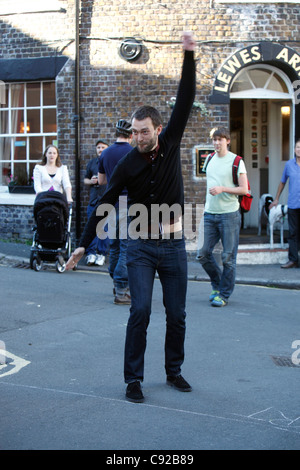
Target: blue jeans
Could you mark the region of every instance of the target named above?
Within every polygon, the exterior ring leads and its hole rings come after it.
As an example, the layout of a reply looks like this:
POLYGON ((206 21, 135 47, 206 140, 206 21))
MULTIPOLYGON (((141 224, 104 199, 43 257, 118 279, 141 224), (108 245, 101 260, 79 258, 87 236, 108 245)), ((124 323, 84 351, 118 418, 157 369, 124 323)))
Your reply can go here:
MULTIPOLYGON (((119 227, 121 223, 119 210, 117 208, 116 213, 116 237, 109 242, 110 246, 109 265, 109 274, 113 280, 115 289, 117 294, 120 295, 124 294, 128 288, 127 256, 127 245, 128 243, 127 234, 123 234, 124 238, 119 238, 119 227)), ((123 213, 121 217, 125 219, 126 226, 128 226, 127 213, 123 213)))
POLYGON ((216 214, 204 213, 204 244, 197 257, 206 272, 210 278, 213 290, 218 290, 223 299, 228 300, 234 289, 236 272, 236 260, 239 241, 239 236, 241 224, 241 215, 239 210, 235 212, 223 214, 216 214), (222 258, 223 268, 222 272, 213 255, 214 246, 221 240, 223 247, 222 258))
MULTIPOLYGON (((95 254, 93 255, 99 254, 106 255, 108 251, 109 245, 109 240, 107 237, 104 241, 100 239, 96 236, 86 250, 86 255, 95 254)), ((88 205, 87 210, 87 215, 89 219, 91 215, 94 210, 95 206, 88 205)))
POLYGON ((163 292, 163 302, 166 314, 165 359, 165 368, 167 375, 176 376, 180 374, 182 364, 184 360, 185 321, 186 315, 185 308, 187 284, 187 259, 184 239, 145 240, 139 239, 128 241, 127 260, 128 272, 131 300, 130 316, 128 321, 125 348, 124 378, 126 383, 138 380, 142 381, 144 377, 144 357, 146 346, 147 328, 150 320, 153 286, 156 272, 158 273, 163 292))

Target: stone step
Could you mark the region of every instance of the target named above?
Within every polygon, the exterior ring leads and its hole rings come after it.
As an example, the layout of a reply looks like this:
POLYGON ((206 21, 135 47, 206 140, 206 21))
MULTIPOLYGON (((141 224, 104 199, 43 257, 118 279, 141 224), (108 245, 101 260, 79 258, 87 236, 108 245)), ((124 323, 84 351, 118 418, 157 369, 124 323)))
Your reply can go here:
POLYGON ((283 247, 279 244, 274 244, 272 249, 270 248, 270 244, 262 244, 258 245, 240 245, 238 251, 237 264, 285 264, 288 260, 288 245, 283 245, 283 247))
MULTIPOLYGON (((251 265, 260 264, 285 264, 288 260, 288 244, 280 245, 282 244, 274 244, 272 249, 270 248, 270 244, 241 244, 238 249, 237 264, 247 264, 251 265)), ((186 241, 186 247, 189 259, 195 259, 197 252, 197 242, 186 241)), ((217 246, 214 252, 217 262, 221 262, 221 248, 217 246)))

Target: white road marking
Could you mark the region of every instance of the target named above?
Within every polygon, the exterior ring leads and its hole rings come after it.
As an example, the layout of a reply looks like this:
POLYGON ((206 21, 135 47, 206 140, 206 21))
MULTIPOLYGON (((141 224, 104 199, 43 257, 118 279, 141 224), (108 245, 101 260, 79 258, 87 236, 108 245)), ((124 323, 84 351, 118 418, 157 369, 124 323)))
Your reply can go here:
POLYGON ((30 364, 30 361, 28 361, 9 352, 3 348, 3 342, 1 342, 0 347, 0 358, 2 358, 0 362, 0 378, 18 373, 20 370, 30 364), (5 358, 8 358, 12 360, 8 363, 6 363, 5 358), (10 369, 5 372, 6 368, 10 369))

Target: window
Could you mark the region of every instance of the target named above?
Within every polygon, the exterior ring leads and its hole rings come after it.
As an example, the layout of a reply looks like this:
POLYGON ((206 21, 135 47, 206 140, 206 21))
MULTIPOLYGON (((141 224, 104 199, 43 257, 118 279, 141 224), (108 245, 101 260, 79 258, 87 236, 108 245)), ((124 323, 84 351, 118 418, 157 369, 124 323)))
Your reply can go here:
POLYGON ((267 65, 258 65, 254 66, 250 66, 245 68, 235 76, 230 92, 230 99, 234 98, 238 99, 243 98, 259 98, 263 99, 272 98, 277 99, 281 98, 286 99, 293 93, 292 86, 289 82, 288 78, 279 70, 267 65))
POLYGON ((57 145, 56 101, 55 86, 55 81, 44 81, 42 82, 29 82, 5 83, 5 100, 1 99, 0 110, 0 185, 7 185, 12 174, 17 183, 24 185, 31 181, 34 166, 41 160, 43 152, 47 145, 52 144, 57 145))

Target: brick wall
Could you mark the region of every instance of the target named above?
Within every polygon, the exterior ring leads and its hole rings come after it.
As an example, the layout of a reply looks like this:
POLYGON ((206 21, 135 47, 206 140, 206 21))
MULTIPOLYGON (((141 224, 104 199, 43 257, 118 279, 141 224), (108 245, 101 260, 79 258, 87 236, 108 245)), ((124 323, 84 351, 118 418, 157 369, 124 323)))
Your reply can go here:
POLYGON ((32 228, 34 224, 33 212, 32 207, 22 206, 0 205, 0 238, 5 239, 14 239, 22 241, 26 241, 32 239, 33 235, 32 228))
MULTIPOLYGON (((205 183, 196 178, 192 149, 196 145, 209 143, 209 130, 216 125, 229 126, 229 106, 209 104, 209 100, 216 75, 223 62, 238 49, 265 40, 286 44, 300 53, 299 31, 300 17, 298 5, 288 4, 219 4, 209 1, 192 0, 188 3, 178 0, 159 1, 147 0, 140 1, 136 0, 84 0, 81 4, 80 53, 80 99, 81 133, 80 137, 81 181, 81 216, 83 225, 86 219, 86 206, 88 202, 88 190, 82 185, 86 164, 94 155, 96 140, 100 137, 106 138, 112 144, 114 140, 114 125, 119 118, 129 118, 133 110, 141 104, 150 103, 159 108, 166 124, 171 111, 167 101, 176 94, 182 63, 180 39, 182 30, 192 30, 198 42, 196 54, 197 60, 197 89, 196 100, 205 104, 209 115, 203 116, 198 109, 193 109, 182 143, 182 162, 185 187, 186 202, 203 203, 205 194, 205 183), (118 53, 122 38, 135 37, 143 40, 144 53, 136 62, 130 63, 123 60, 118 53)), ((75 27, 75 2, 71 0, 60 1, 66 12, 8 16, 0 17, 0 35, 1 39, 0 58, 36 57, 60 55, 67 55, 69 60, 57 77, 57 97, 58 141, 63 162, 68 164, 72 181, 75 186, 75 127, 74 123, 75 103, 74 89, 75 27)))
MULTIPOLYGON (((195 177, 195 163, 191 156, 194 145, 209 143, 209 130, 216 125, 229 125, 229 106, 209 105, 209 99, 216 74, 224 61, 238 49, 250 43, 267 39, 277 41, 294 40, 298 39, 299 27, 299 12, 297 8, 277 5, 227 5, 215 4, 211 9, 209 1, 192 1, 188 3, 181 1, 155 2, 148 0, 142 2, 113 0, 109 2, 97 0, 84 2, 82 13, 81 44, 80 52, 81 56, 81 147, 82 173, 87 162, 94 154, 94 143, 99 136, 104 137, 112 143, 114 139, 114 124, 119 117, 129 118, 132 111, 141 104, 150 103, 159 108, 166 124, 171 111, 167 103, 176 94, 182 61, 180 38, 181 32, 186 29, 194 31, 198 43, 197 54, 197 91, 196 100, 205 104, 208 111, 208 116, 202 116, 197 108, 193 110, 182 142, 182 162, 186 202, 203 203, 205 195, 205 185, 195 177), (128 63, 119 56, 118 51, 123 37, 143 38, 144 53, 135 63, 128 63)), ((82 205, 86 206, 88 199, 88 192, 82 186, 82 205)), ((81 217, 85 220, 84 210, 81 217)), ((295 48, 299 43, 292 43, 295 48)))

